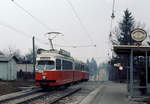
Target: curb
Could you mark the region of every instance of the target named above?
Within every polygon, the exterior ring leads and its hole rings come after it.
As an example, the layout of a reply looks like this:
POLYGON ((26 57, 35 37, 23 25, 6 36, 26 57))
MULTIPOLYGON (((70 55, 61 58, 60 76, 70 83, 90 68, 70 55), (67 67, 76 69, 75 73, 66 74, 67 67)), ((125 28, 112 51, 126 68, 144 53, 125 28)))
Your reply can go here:
POLYGON ((100 86, 100 87, 93 91, 80 102, 79 104, 92 104, 93 101, 99 93, 103 87, 104 86, 100 86))

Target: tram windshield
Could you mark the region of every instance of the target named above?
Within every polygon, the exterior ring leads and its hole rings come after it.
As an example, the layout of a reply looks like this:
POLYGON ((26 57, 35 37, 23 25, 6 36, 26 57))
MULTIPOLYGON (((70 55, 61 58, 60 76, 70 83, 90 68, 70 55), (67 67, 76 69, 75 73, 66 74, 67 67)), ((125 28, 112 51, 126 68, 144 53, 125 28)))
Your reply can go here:
POLYGON ((41 60, 43 61, 38 61, 37 65, 37 69, 40 70, 51 70, 55 68, 54 61, 49 61, 43 60, 45 61, 41 60))

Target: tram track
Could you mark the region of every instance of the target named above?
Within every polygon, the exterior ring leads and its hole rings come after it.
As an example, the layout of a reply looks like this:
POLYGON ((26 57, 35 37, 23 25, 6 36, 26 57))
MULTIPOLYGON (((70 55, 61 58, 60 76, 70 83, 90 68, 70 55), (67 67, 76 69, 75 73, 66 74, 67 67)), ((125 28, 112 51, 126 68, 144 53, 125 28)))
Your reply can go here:
POLYGON ((22 101, 24 102, 16 103, 19 104, 54 104, 61 100, 62 99, 75 93, 79 91, 80 90, 82 89, 80 88, 68 88, 64 89, 59 89, 49 92, 46 93, 42 95, 35 97, 32 98, 28 100, 22 101))
POLYGON ((17 99, 27 96, 31 95, 35 93, 36 93, 41 90, 41 88, 38 88, 34 89, 26 90, 14 93, 6 95, 0 96, 0 104, 4 104, 6 103, 9 104, 7 102, 17 99))
POLYGON ((80 90, 81 90, 81 87, 71 87, 73 86, 63 89, 65 88, 57 88, 50 91, 42 91, 41 89, 37 89, 32 91, 26 92, 28 93, 19 94, 16 96, 9 97, 5 99, 1 99, 0 102, 0 104, 41 104, 39 103, 34 103, 39 101, 37 100, 43 100, 43 101, 47 103, 45 104, 54 104, 60 100, 66 97, 75 93, 80 90))
POLYGON ((17 96, 6 99, 0 101, 0 104, 27 104, 37 99, 39 99, 50 94, 55 92, 55 90, 51 91, 45 92, 41 90, 37 90, 37 91, 32 92, 24 94, 24 95, 17 96))
POLYGON ((65 93, 54 99, 49 101, 48 104, 54 104, 66 97, 67 97, 81 90, 81 88, 77 88, 73 90, 65 93))
POLYGON ((21 99, 18 99, 16 103, 16 100, 14 103, 14 100, 12 104, 28 104, 33 101, 37 99, 40 99, 50 94, 50 93, 54 93, 56 91, 51 91, 53 92, 40 92, 33 95, 31 95, 21 99))

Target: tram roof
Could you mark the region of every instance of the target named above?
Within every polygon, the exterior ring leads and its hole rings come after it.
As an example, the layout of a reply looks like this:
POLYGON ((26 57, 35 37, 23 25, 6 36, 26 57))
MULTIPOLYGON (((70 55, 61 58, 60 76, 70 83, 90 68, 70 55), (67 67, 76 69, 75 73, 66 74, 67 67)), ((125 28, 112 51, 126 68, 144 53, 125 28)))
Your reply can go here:
POLYGON ((51 50, 53 51, 47 50, 43 50, 42 53, 41 51, 39 55, 38 53, 38 57, 42 56, 45 57, 49 56, 57 58, 61 58, 71 60, 76 62, 77 63, 81 63, 85 64, 85 63, 79 60, 72 58, 74 57, 69 56, 65 56, 61 54, 60 55, 58 50, 51 50))
POLYGON ((56 51, 45 51, 40 54, 38 55, 41 56, 49 56, 53 57, 60 58, 72 59, 73 61, 73 58, 71 57, 65 56, 60 54, 56 51))
POLYGON ((144 46, 130 45, 113 45, 113 51, 118 54, 130 54, 131 49, 135 50, 134 51, 134 54, 137 55, 141 56, 139 55, 145 55, 146 50, 147 51, 149 56, 150 56, 150 46, 144 46))

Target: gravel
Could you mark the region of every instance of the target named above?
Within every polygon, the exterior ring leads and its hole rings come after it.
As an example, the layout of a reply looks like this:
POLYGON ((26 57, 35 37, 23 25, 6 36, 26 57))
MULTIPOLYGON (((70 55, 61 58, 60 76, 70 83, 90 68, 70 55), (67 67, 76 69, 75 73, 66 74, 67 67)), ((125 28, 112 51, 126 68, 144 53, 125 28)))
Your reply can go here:
POLYGON ((34 85, 34 81, 9 81, 11 82, 7 81, 0 81, 0 96, 3 95, 4 95, 15 92, 22 90, 19 88, 21 87, 33 86, 34 85))
POLYGON ((80 83, 79 86, 83 87, 81 88, 83 89, 78 92, 70 96, 63 99, 56 103, 57 104, 79 104, 87 95, 93 91, 103 83, 101 82, 82 82, 84 83, 80 83))

